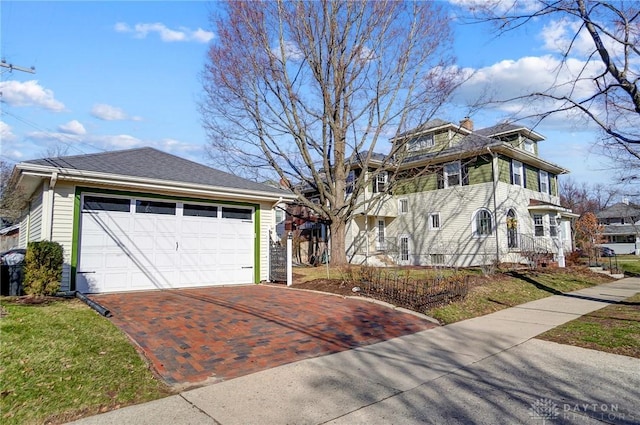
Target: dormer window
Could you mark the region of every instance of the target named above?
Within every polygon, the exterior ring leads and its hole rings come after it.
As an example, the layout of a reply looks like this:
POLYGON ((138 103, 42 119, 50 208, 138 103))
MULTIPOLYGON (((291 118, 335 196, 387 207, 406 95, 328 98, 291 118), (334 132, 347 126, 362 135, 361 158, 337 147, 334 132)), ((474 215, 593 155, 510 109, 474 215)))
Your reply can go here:
POLYGON ((428 134, 426 135, 421 135, 415 138, 410 140, 407 144, 407 151, 417 151, 433 147, 435 145, 434 136, 433 134, 428 134))
POLYGON ((532 140, 526 139, 525 139, 523 143, 524 150, 530 153, 535 154, 535 144, 532 140))

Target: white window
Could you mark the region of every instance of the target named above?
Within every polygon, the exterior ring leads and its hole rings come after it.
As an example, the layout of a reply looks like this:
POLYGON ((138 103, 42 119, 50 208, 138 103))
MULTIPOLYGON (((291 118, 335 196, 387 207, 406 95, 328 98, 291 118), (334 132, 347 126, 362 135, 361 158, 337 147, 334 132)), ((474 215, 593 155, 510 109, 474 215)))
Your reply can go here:
POLYGON ((377 242, 376 246, 378 250, 384 250, 385 248, 385 221, 383 220, 378 220, 377 223, 377 242))
POLYGON ((533 217, 534 223, 534 227, 535 231, 534 232, 535 236, 544 236, 544 229, 543 216, 539 214, 534 214, 533 217))
POLYGON ((415 138, 411 140, 407 143, 407 151, 416 151, 432 147, 435 145, 434 138, 433 134, 426 135, 422 135, 415 138))
POLYGON ((409 238, 405 236, 401 236, 403 237, 400 237, 400 260, 403 262, 407 262, 409 259, 409 238))
POLYGON ((523 143, 524 147, 524 150, 531 153, 535 153, 535 144, 532 140, 526 139, 525 139, 523 143))
POLYGON ((523 165, 520 161, 513 160, 512 163, 512 184, 520 186, 524 186, 524 172, 523 165))
POLYGON ((493 222, 491 213, 486 209, 481 209, 476 212, 474 218, 472 225, 474 229, 474 235, 478 237, 491 235, 493 230, 493 222))
POLYGON ((444 183, 445 187, 461 186, 461 165, 459 160, 454 162, 448 163, 444 165, 444 183))
POLYGON ((540 169, 539 174, 540 192, 549 194, 549 176, 547 172, 540 169))
POLYGON ((431 213, 429 216, 429 228, 433 230, 436 230, 440 228, 440 213, 431 213))
POLYGON ((408 200, 406 199, 399 199, 399 209, 401 214, 407 214, 408 212, 408 200))
POLYGON ((275 211, 275 219, 276 223, 280 223, 284 221, 285 219, 285 211, 284 211, 280 208, 276 208, 275 211))
POLYGON ((388 178, 388 176, 387 172, 382 171, 384 172, 381 172, 377 175, 373 185, 373 192, 376 193, 382 193, 385 191, 388 178))
POLYGON ((549 232, 551 237, 557 237, 558 235, 558 227, 556 217, 557 216, 549 214, 549 232))

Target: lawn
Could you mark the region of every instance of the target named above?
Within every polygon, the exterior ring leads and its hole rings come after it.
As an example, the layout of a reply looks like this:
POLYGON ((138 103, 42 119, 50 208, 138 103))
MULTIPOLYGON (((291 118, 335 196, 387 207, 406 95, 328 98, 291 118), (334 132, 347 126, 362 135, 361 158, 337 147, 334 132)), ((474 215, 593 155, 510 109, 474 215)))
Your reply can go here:
POLYGON ((640 293, 630 298, 623 303, 611 305, 581 317, 549 331, 537 337, 538 338, 563 344, 573 345, 612 353, 640 358, 640 293))
POLYGON ((426 314, 437 319, 443 324, 447 324, 491 313, 496 311, 553 295, 576 290, 607 282, 612 279, 604 275, 593 273, 583 267, 562 269, 552 269, 541 271, 524 271, 499 274, 486 278, 478 284, 471 287, 466 299, 427 311, 426 314))
POLYGON ((0 421, 4 424, 27 424, 60 423, 127 405, 153 400, 170 394, 169 389, 153 376, 126 336, 106 319, 100 316, 78 300, 55 300, 40 304, 28 304, 4 297, 0 302, 0 333, 1 337, 0 356, 0 380, 2 384, 0 395, 0 421))
POLYGON ((640 256, 632 255, 617 255, 617 261, 618 265, 624 272, 637 275, 640 275, 640 256))

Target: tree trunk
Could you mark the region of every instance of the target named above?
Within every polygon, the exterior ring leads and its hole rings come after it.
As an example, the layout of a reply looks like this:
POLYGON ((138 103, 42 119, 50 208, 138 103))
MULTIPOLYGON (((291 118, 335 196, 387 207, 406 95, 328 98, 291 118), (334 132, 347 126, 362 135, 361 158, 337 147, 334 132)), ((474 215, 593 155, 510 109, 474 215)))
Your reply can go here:
POLYGON ((345 265, 348 263, 346 253, 345 243, 346 229, 346 223, 341 220, 334 220, 330 226, 330 238, 331 248, 330 265, 335 266, 345 265))

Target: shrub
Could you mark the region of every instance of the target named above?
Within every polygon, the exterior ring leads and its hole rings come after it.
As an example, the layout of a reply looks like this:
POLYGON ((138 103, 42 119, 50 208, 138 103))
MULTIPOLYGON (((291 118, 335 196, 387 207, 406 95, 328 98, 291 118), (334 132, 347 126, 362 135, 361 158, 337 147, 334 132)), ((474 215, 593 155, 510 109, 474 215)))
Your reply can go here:
POLYGON ((25 259, 24 290, 26 294, 39 296, 55 294, 59 289, 62 276, 63 254, 63 248, 59 243, 48 241, 40 241, 28 243, 25 259))

